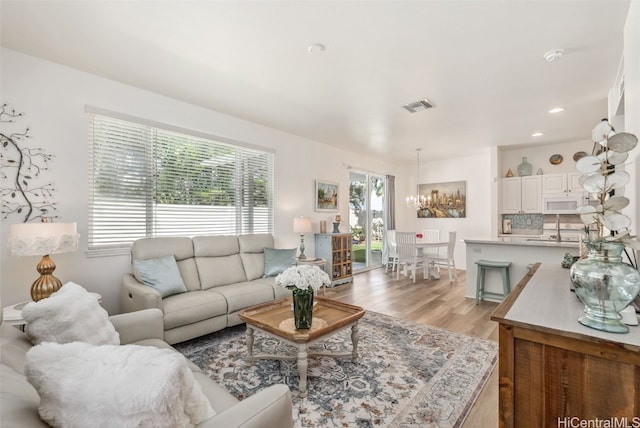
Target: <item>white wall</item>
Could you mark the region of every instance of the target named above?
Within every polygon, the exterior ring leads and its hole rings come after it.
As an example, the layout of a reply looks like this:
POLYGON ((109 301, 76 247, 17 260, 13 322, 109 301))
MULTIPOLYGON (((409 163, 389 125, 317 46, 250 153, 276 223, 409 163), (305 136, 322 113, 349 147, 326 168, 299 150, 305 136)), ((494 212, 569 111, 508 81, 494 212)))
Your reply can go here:
MULTIPOLYGON (((632 0, 630 6, 624 32, 624 69, 625 97, 624 111, 625 131, 640 137, 640 0, 632 0)), ((635 235, 640 235, 640 145, 631 152, 629 165, 626 167, 632 178, 625 193, 631 199, 631 204, 624 212, 632 218, 631 232, 635 235)))
MULTIPOLYGON (((300 238, 292 232, 292 218, 301 215, 312 217, 315 232, 319 232, 319 220, 331 220, 333 214, 314 212, 315 179, 337 181, 340 185, 340 215, 348 219, 348 163, 377 173, 397 175, 399 169, 383 159, 377 160, 345 151, 269 128, 105 79, 6 49, 1 49, 1 101, 26 114, 18 121, 31 128, 31 144, 41 146, 55 157, 48 172, 58 188, 54 198, 58 205, 58 222, 77 222, 82 239, 78 253, 52 256, 57 266, 55 273, 62 282, 73 281, 103 295, 103 305, 111 314, 119 311, 120 280, 123 273, 130 271, 129 256, 86 257, 88 175, 87 160, 87 122, 85 104, 268 148, 275 150, 275 234, 277 247, 298 247, 300 238)), ((30 284, 37 278, 36 265, 41 257, 17 257, 9 254, 6 243, 10 224, 23 221, 20 217, 12 216, 1 224, 0 274, 1 300, 6 305, 29 299, 30 284)), ((313 256, 313 245, 307 245, 307 253, 313 256)), ((398 178, 400 189, 403 185, 402 178, 398 178)), ((313 236, 307 236, 307 242, 312 242, 313 236)))
POLYGON ((457 232, 457 242, 455 250, 456 268, 466 269, 466 247, 463 239, 490 239, 496 237, 496 231, 493 227, 497 215, 496 210, 496 189, 495 170, 492 149, 481 155, 462 157, 448 160, 426 161, 421 159, 419 184, 458 181, 466 181, 467 204, 466 208, 467 214, 466 218, 417 218, 416 211, 406 206, 403 199, 408 195, 416 191, 416 173, 411 176, 404 190, 399 185, 396 211, 398 218, 398 230, 413 231, 411 230, 439 229, 442 240, 447 240, 449 230, 457 232))
MULTIPOLYGON (((575 165, 573 158, 574 154, 581 151, 591 154, 594 143, 589 140, 579 141, 531 146, 524 146, 502 147, 500 150, 500 164, 499 177, 505 177, 509 168, 517 177, 517 167, 522 161, 522 157, 527 157, 527 161, 533 165, 532 173, 536 174, 539 168, 542 169, 543 174, 565 173, 576 172, 575 165), (550 163, 550 157, 556 154, 561 155, 563 159, 561 163, 556 165, 550 163)), ((597 124, 598 119, 593 125, 597 124)))

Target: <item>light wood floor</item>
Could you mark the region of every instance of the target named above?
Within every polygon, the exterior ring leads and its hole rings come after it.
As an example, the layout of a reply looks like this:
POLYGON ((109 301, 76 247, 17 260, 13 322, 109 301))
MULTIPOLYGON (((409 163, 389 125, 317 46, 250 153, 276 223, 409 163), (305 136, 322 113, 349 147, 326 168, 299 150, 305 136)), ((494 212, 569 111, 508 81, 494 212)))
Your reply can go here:
MULTIPOLYGON (((353 283, 338 285, 325 291, 326 297, 361 306, 365 309, 446 329, 467 335, 498 341, 498 324, 490 320, 490 316, 497 304, 485 301, 475 306, 475 299, 465 298, 466 278, 465 271, 458 270, 457 283, 449 284, 446 268, 442 273, 441 279, 423 281, 421 272, 417 274, 416 284, 401 275, 398 281, 391 272, 385 274, 384 269, 376 269, 356 274, 353 283)), ((463 428, 498 427, 498 377, 495 369, 467 418, 463 428)))

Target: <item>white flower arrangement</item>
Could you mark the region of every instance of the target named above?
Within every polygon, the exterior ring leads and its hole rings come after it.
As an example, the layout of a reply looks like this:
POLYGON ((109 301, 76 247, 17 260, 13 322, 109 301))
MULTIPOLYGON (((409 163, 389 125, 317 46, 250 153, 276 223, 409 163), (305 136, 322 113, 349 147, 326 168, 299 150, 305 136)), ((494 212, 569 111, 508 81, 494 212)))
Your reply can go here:
POLYGON ((628 133, 616 133, 605 118, 592 129, 592 138, 596 148, 591 156, 586 156, 577 161, 576 168, 581 174, 580 182, 586 191, 596 196, 598 201, 598 206, 586 205, 578 208, 578 212, 584 224, 588 226, 594 224, 597 229, 597 239, 602 240, 621 242, 626 246, 635 249, 640 249, 640 243, 630 233, 629 227, 631 220, 619 211, 629 205, 629 199, 621 195, 615 194, 615 190, 622 188, 628 183, 630 177, 628 173, 620 168, 628 158, 628 152, 635 148, 638 140, 635 135, 628 133), (609 236, 605 236, 605 230, 612 232, 609 236))
POLYGON ((316 291, 324 285, 328 287, 331 283, 331 281, 328 274, 316 266, 310 265, 300 265, 287 268, 275 278, 276 285, 292 290, 294 293, 299 290, 311 290, 316 291))

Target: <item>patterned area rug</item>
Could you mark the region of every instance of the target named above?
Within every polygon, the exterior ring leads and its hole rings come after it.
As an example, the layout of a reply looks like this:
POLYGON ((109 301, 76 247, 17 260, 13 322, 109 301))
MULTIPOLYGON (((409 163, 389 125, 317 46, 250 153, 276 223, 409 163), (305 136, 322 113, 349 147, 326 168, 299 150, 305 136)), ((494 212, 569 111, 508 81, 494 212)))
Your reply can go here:
MULTIPOLYGON (((295 427, 460 427, 497 362, 497 343, 479 339, 373 312, 367 312, 359 324, 358 360, 353 361, 349 358, 309 357, 308 382, 308 397, 302 399, 297 396, 299 378, 295 361, 257 360, 253 366, 247 366, 245 359, 246 351, 243 325, 229 328, 219 332, 176 345, 178 349, 213 379, 224 386, 239 399, 252 395, 266 386, 277 383, 287 384, 292 391, 295 427)), ((254 353, 295 354, 295 348, 256 332, 254 353)), ((313 346, 312 352, 347 352, 351 350, 350 329, 313 346)))

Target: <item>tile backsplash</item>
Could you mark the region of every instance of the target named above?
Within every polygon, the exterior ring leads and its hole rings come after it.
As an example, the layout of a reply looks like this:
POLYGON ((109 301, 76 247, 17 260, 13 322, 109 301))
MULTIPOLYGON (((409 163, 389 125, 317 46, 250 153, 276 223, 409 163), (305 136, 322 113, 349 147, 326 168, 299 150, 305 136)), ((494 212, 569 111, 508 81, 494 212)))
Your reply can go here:
MULTIPOLYGON (((544 223, 555 223, 556 219, 556 215, 530 214, 503 214, 502 217, 503 220, 507 219, 511 220, 511 234, 522 235, 541 235, 543 232, 544 223)), ((573 223, 582 224, 579 215, 561 215, 560 219, 562 223, 573 223)))
POLYGON ((511 220, 512 226, 512 234, 528 234, 537 235, 542 234, 544 220, 544 216, 541 214, 504 214, 501 218, 511 220))

